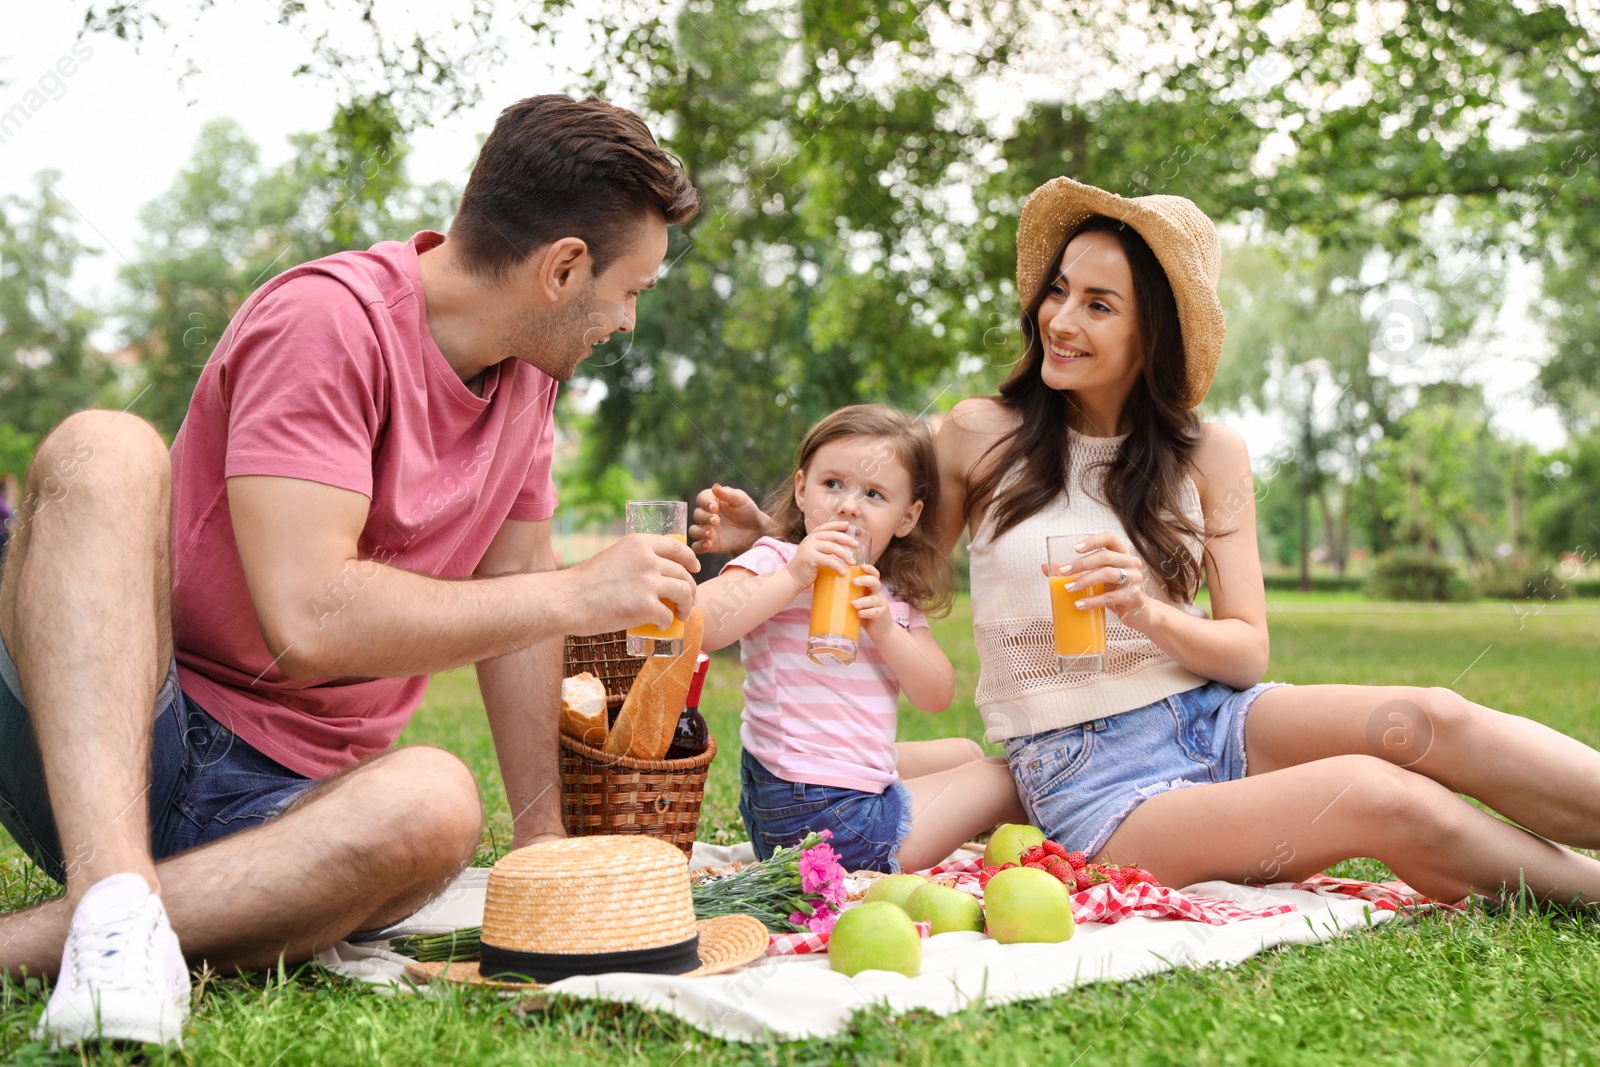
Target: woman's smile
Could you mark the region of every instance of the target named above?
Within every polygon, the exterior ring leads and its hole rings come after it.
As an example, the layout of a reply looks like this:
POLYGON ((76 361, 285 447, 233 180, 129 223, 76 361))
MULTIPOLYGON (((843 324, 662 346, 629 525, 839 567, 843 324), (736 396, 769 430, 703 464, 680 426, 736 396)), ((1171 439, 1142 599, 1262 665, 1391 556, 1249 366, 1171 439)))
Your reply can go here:
POLYGON ((1049 345, 1047 352, 1051 361, 1060 366, 1069 366, 1082 363, 1093 357, 1090 353, 1063 342, 1052 340, 1049 345))

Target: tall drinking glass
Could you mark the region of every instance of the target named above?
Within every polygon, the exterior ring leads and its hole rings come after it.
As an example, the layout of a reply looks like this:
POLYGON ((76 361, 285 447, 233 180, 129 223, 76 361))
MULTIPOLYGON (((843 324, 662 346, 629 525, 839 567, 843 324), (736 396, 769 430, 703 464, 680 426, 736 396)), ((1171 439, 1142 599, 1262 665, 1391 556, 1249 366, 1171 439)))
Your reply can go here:
POLYGON ((1081 611, 1074 604, 1078 600, 1100 595, 1105 587, 1101 584, 1069 590, 1065 586, 1079 576, 1059 574, 1060 567, 1080 558, 1074 546, 1084 540, 1089 534, 1047 536, 1046 543, 1049 572, 1050 601, 1058 668, 1062 672, 1104 672, 1107 644, 1105 610, 1102 606, 1081 611))
MULTIPOLYGON (((627 532, 661 535, 686 543, 688 504, 681 501, 627 501, 625 506, 627 532)), ((675 617, 665 629, 647 623, 627 629, 627 652, 634 656, 678 656, 683 650, 684 620, 675 617)), ((661 600, 669 610, 676 610, 671 601, 661 600)))
POLYGON ((853 580, 864 573, 863 568, 870 560, 870 535, 866 529, 851 525, 844 531, 858 542, 846 576, 828 567, 819 568, 814 587, 808 645, 808 658, 819 664, 849 665, 854 662, 858 652, 860 617, 852 602, 863 595, 863 590, 853 585, 853 580))

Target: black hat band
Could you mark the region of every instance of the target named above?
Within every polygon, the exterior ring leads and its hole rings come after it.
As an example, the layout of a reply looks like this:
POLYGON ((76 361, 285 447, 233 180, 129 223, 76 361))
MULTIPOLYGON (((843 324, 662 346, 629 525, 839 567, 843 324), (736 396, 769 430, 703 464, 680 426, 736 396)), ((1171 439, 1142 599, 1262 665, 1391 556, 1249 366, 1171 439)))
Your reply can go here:
POLYGON ((482 941, 480 949, 479 974, 486 980, 521 982, 553 983, 570 977, 618 972, 650 973, 676 975, 695 970, 702 965, 697 953, 698 933, 685 941, 658 947, 603 953, 549 953, 527 952, 501 948, 482 941))

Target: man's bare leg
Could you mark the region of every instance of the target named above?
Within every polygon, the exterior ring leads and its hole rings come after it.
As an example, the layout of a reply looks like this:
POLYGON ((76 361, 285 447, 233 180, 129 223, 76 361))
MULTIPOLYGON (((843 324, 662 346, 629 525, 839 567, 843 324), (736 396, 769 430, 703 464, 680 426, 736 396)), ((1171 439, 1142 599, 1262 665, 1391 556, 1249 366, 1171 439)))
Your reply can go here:
MULTIPOLYGON (((301 961, 355 931, 388 924, 418 909, 470 861, 481 834, 482 812, 472 773, 453 755, 432 747, 414 746, 392 752, 322 782, 278 819, 157 863, 165 907, 188 960, 228 971, 301 961)), ((55 973, 72 910, 65 900, 57 900, 0 918, 0 955, 11 972, 55 973)))
POLYGON ((43 762, 64 858, 69 858, 67 907, 73 907, 87 888, 108 875, 124 872, 139 874, 159 891, 150 853, 147 800, 153 707, 171 656, 169 527, 171 471, 166 445, 152 427, 133 415, 89 410, 68 418, 41 443, 31 464, 0 591, 0 630, 17 666, 43 762))

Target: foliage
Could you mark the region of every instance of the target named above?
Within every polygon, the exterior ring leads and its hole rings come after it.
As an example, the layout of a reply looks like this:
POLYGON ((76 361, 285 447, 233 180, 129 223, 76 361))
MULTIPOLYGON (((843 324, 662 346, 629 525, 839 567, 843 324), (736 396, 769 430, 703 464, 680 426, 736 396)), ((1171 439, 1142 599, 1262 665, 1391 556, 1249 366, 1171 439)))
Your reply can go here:
POLYGON ((134 409, 168 435, 176 434, 199 374, 236 310, 259 286, 293 265, 339 251, 407 237, 417 229, 442 227, 454 208, 446 187, 415 188, 405 176, 406 148, 387 105, 378 100, 358 100, 339 110, 328 132, 292 136, 295 151, 289 162, 274 170, 261 167, 258 150, 233 121, 215 120, 203 128, 193 154, 170 190, 141 213, 145 231, 133 263, 122 274, 130 294, 124 311, 143 386, 150 387, 134 409))
POLYGON ((0 423, 0 475, 10 474, 21 480, 34 453, 40 437, 36 434, 21 432, 9 423, 0 423))
POLYGON ((1481 392, 1464 387, 1443 385, 1423 390, 1417 406, 1400 418, 1397 435, 1380 441, 1375 451, 1375 476, 1385 518, 1394 526, 1397 544, 1438 551, 1447 532, 1455 537, 1468 560, 1477 563, 1487 558, 1486 543, 1497 539, 1503 527, 1495 520, 1504 513, 1509 471, 1522 460, 1515 450, 1489 432, 1481 392))
POLYGON ((642 304, 630 350, 611 362, 592 361, 579 370, 607 388, 598 412, 596 464, 614 462, 636 445, 668 494, 688 494, 717 478, 763 492, 781 477, 805 428, 830 410, 869 398, 922 410, 959 351, 938 317, 955 299, 934 258, 907 253, 945 243, 949 226, 935 194, 962 166, 972 148, 962 120, 965 96, 954 68, 938 63, 927 26, 950 13, 948 3, 927 4, 919 15, 910 5, 696 4, 691 4, 639 46, 657 59, 642 94, 666 145, 680 155, 705 196, 706 214, 685 234, 676 237, 659 291, 642 304))
POLYGON ((1533 503, 1530 509, 1530 526, 1536 533, 1536 545, 1542 551, 1553 556, 1574 552, 1586 563, 1600 557, 1600 431, 1573 440, 1564 448, 1546 458, 1538 477, 1531 479, 1533 503))
POLYGON ((111 362, 91 347, 88 337, 99 321, 94 312, 76 302, 66 288, 75 264, 89 249, 75 236, 74 217, 68 204, 55 189, 58 174, 47 170, 36 177, 37 198, 0 197, 0 432, 0 472, 21 474, 35 441, 69 413, 95 403, 114 380, 111 362))
MULTIPOLYGON (((473 4, 422 15, 429 32, 400 29, 386 8, 310 0, 278 7, 276 17, 314 45, 299 73, 325 80, 351 121, 326 135, 329 165, 301 169, 299 186, 325 187, 364 156, 357 131, 411 131, 478 99, 474 72, 501 62, 523 41, 557 44, 570 64, 569 88, 599 90, 641 110, 703 189, 707 214, 672 244, 669 267, 625 350, 591 362, 583 372, 606 390, 580 461, 588 482, 617 487, 625 469, 659 476, 661 492, 686 496, 714 478, 764 490, 779 477, 804 427, 830 409, 869 396, 922 411, 992 386, 1015 360, 1014 220, 1029 189, 1062 172, 1118 191, 1186 194, 1227 226, 1228 352, 1207 411, 1267 410, 1284 416, 1292 449, 1271 463, 1293 477, 1295 551, 1303 559, 1320 546, 1340 569, 1355 544, 1439 543, 1481 561, 1502 527, 1521 550, 1522 481, 1543 492, 1501 445, 1439 451, 1471 420, 1461 413, 1401 419, 1415 400, 1385 361, 1374 303, 1400 294, 1425 313, 1428 378, 1451 383, 1463 374, 1441 357, 1497 308, 1508 253, 1542 263, 1554 357, 1541 371, 1540 388, 1578 434, 1600 424, 1600 361, 1593 307, 1600 173, 1589 138, 1600 116, 1600 54, 1570 8, 1551 4, 1205 4, 1198 0, 957 2, 615 0, 582 8, 568 0, 473 4)), ((183 269, 209 267, 200 248, 164 248, 138 295, 162 425, 172 428, 195 368, 248 288, 295 259, 383 236, 359 210, 327 225, 328 243, 267 240, 207 290, 183 269)), ((85 28, 143 42, 212 7, 212 0, 86 5, 85 28)), ((247 201, 206 196, 202 179, 178 215, 210 220, 210 209, 247 201)), ((1528 510, 1529 518, 1576 514, 1552 504, 1528 510)), ((351 208, 383 202, 357 191, 351 208)))
POLYGON ((1491 562, 1473 582, 1473 589, 1478 595, 1492 599, 1549 601, 1568 598, 1574 594, 1571 583, 1561 580, 1557 575, 1558 564, 1522 559, 1509 558, 1491 562))
POLYGON ((1377 557, 1369 571, 1368 592, 1373 599, 1411 601, 1458 601, 1470 598, 1470 590, 1454 565, 1440 555, 1412 548, 1400 548, 1377 557))

